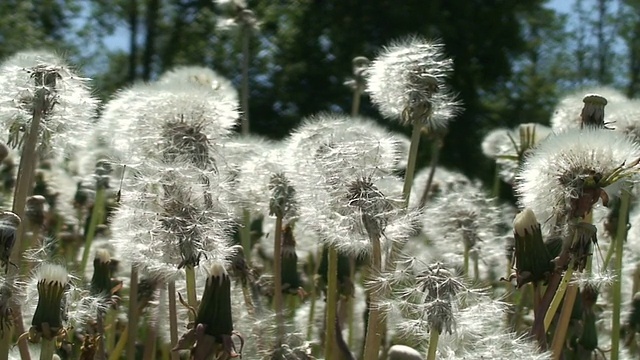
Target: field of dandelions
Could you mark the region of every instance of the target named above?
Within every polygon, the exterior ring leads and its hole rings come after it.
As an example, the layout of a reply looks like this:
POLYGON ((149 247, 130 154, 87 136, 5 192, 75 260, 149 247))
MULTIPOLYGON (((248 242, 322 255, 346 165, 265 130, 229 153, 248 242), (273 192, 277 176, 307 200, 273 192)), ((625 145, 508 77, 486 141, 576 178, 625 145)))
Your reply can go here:
POLYGON ((514 129, 494 129, 477 148, 496 162, 495 184, 483 184, 437 162, 447 126, 464 107, 445 85, 454 65, 441 44, 412 36, 388 45, 372 60, 360 57, 353 60, 353 78, 345 82, 354 91, 352 114, 321 113, 304 119, 286 139, 277 142, 236 131, 243 117, 238 93, 231 83, 207 67, 177 67, 149 83, 138 83, 120 90, 103 104, 93 94, 92 83, 57 55, 41 51, 20 52, 0 63, 0 120, 4 130, 0 150, 0 266, 0 359, 311 359, 630 359, 639 357, 640 299, 640 214, 634 187, 640 167, 640 104, 609 88, 585 89, 560 99, 548 126, 526 123, 514 129), (372 120, 358 116, 360 101, 371 101, 385 118, 401 122, 411 129, 411 138, 387 130, 372 120), (429 167, 415 170, 420 140, 433 148, 429 167), (517 207, 500 201, 495 196, 504 186, 515 192, 517 207))

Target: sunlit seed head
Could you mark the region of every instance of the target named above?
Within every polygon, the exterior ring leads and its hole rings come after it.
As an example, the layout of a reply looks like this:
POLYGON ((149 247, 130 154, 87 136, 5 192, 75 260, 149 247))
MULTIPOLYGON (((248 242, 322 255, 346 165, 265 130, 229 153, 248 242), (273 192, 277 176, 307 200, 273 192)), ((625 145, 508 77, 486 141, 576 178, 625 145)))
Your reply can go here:
POLYGON ((90 127, 96 111, 97 102, 89 88, 88 79, 80 77, 60 58, 54 54, 42 51, 27 51, 18 53, 4 61, 0 67, 0 118, 9 134, 8 144, 13 147, 20 147, 33 117, 33 109, 37 107, 43 116, 40 122, 39 153, 44 156, 70 154, 86 146, 86 137, 83 136, 90 127))
POLYGON ((159 77, 158 82, 168 84, 188 84, 205 87, 212 90, 233 102, 238 102, 238 93, 231 82, 214 71, 205 67, 193 66, 181 66, 172 69, 166 72, 159 77))
MULTIPOLYGON (((608 108, 614 107, 621 103, 628 101, 628 98, 622 93, 616 89, 605 87, 597 87, 593 88, 588 88, 577 90, 563 97, 556 106, 550 120, 551 127, 555 133, 571 129, 577 129, 582 127, 582 123, 581 110, 585 105, 583 101, 586 94, 596 94, 606 99, 608 108)), ((611 121, 605 118, 606 122, 611 121)))
POLYGON ((518 176, 516 190, 522 207, 531 208, 543 225, 549 229, 566 223, 571 218, 584 216, 601 199, 605 200, 618 194, 624 184, 634 180, 637 171, 636 162, 640 157, 640 147, 623 134, 603 129, 586 128, 567 131, 551 136, 539 144, 525 161, 522 171, 518 176))
POLYGON ((453 68, 453 61, 444 56, 441 44, 424 40, 416 37, 411 37, 388 45, 373 62, 367 73, 367 91, 370 95, 374 103, 385 117, 397 119, 404 123, 422 123, 431 128, 439 128, 446 127, 458 111, 459 105, 455 99, 449 92, 444 81, 447 75, 453 68))

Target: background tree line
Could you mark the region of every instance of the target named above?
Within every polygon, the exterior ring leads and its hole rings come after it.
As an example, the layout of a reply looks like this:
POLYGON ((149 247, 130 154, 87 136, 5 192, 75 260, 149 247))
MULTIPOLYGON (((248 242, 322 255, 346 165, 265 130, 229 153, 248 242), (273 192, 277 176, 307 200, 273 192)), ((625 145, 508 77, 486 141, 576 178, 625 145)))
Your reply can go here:
MULTIPOLYGON (((480 1, 458 0, 278 0, 268 1, 248 0, 248 6, 261 24, 250 41, 250 108, 252 132, 277 139, 285 136, 306 116, 323 111, 349 112, 352 92, 342 83, 351 76, 351 60, 357 56, 374 57, 380 48, 394 39, 411 34, 442 40, 456 64, 450 84, 463 101, 465 110, 451 126, 446 137, 441 161, 443 165, 460 169, 468 175, 488 181, 493 175, 492 164, 479 152, 482 136, 491 129, 500 126, 512 127, 523 122, 547 123, 555 104, 565 92, 588 85, 611 85, 634 97, 640 90, 640 0, 573 0, 570 16, 558 13, 542 0, 494 0, 480 1)), ((0 58, 28 48, 48 47, 65 53, 95 79, 100 96, 106 99, 116 90, 135 81, 153 79, 164 71, 178 65, 205 65, 227 77, 240 87, 242 55, 239 31, 220 28, 231 15, 227 8, 210 0, 3 0, 0 4, 0 58), (115 33, 128 34, 121 39, 122 47, 115 49, 105 46, 105 41, 115 33)), ((409 131, 381 118, 366 99, 361 113, 377 119, 397 131, 409 131)), ((429 146, 422 146, 421 162, 424 166, 428 160, 429 146)))

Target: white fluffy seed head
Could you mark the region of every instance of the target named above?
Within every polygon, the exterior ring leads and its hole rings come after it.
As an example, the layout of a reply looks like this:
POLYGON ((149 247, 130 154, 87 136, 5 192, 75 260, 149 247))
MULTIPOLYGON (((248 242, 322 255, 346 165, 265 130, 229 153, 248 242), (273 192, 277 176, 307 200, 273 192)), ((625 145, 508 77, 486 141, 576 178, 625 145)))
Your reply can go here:
POLYGON ((46 89, 45 94, 53 108, 45 110, 45 116, 40 122, 39 152, 43 155, 68 156, 74 152, 87 146, 87 139, 85 135, 91 127, 95 116, 98 102, 90 89, 89 79, 80 77, 63 59, 52 53, 41 51, 26 51, 15 54, 0 64, 0 121, 5 131, 21 137, 25 132, 18 130, 22 127, 29 128, 33 113, 33 108, 37 90, 46 89), (37 73, 48 73, 45 85, 36 85, 37 73))
POLYGON ((459 110, 459 104, 446 88, 445 79, 447 75, 453 68, 453 61, 443 55, 443 45, 436 42, 432 42, 416 37, 410 37, 396 42, 388 46, 375 58, 367 72, 367 91, 370 95, 373 102, 384 116, 404 122, 421 122, 431 128, 445 128, 459 110), (411 120, 407 118, 407 110, 414 114, 411 120))
POLYGON ((596 87, 594 88, 587 88, 578 90, 571 93, 562 98, 555 108, 550 121, 552 129, 556 132, 564 131, 570 129, 576 129, 581 127, 582 122, 580 114, 584 106, 584 97, 588 94, 597 94, 607 100, 607 106, 605 109, 605 122, 610 122, 607 115, 612 107, 614 107, 618 104, 628 101, 628 98, 622 93, 612 88, 606 87, 596 87))
POLYGON ((214 71, 210 69, 199 66, 179 66, 166 72, 159 77, 158 82, 163 84, 190 85, 201 86, 211 90, 232 102, 238 103, 238 93, 231 82, 214 71))
POLYGON ((582 193, 585 182, 605 191, 610 196, 616 196, 621 188, 626 182, 635 180, 636 168, 626 168, 640 157, 640 147, 624 134, 609 130, 590 128, 569 130, 549 137, 538 145, 525 161, 521 172, 518 176, 516 189, 521 207, 531 209, 546 229, 550 230, 556 226, 562 226, 572 214, 572 204, 582 193), (627 170, 617 173, 623 168, 627 170))
POLYGON ((194 159, 189 153, 198 152, 197 156, 207 156, 212 160, 216 159, 218 143, 229 136, 239 117, 237 103, 210 90, 190 84, 159 84, 139 84, 118 93, 114 99, 107 103, 100 122, 104 141, 116 152, 116 159, 130 163, 142 162, 149 158, 165 157, 169 155, 177 160, 201 162, 199 158, 194 159))

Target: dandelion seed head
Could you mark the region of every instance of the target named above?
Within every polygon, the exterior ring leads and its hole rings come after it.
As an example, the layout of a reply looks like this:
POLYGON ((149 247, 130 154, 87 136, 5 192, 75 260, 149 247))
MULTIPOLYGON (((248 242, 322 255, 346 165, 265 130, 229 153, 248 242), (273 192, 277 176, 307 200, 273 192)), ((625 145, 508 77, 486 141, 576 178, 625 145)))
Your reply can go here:
POLYGON ((14 147, 21 146, 24 135, 30 127, 35 103, 44 99, 44 116, 40 122, 39 153, 43 156, 68 156, 78 150, 87 147, 85 132, 91 127, 98 103, 89 86, 89 79, 78 76, 72 68, 68 66, 64 60, 54 54, 42 51, 26 51, 17 53, 0 64, 0 120, 7 131, 8 144, 14 147))
POLYGON ((385 117, 399 120, 404 123, 420 122, 431 128, 445 128, 459 110, 459 104, 449 92, 444 81, 447 75, 453 68, 453 61, 445 57, 443 53, 443 45, 436 42, 431 42, 415 37, 410 37, 393 43, 385 48, 373 61, 367 72, 367 91, 370 95, 373 102, 385 117))
POLYGON ((197 171, 190 173, 188 169, 166 168, 156 173, 158 164, 151 164, 151 171, 137 173, 138 186, 127 187, 127 197, 123 197, 120 207, 115 213, 112 225, 113 239, 116 252, 149 273, 171 278, 179 274, 182 267, 218 261, 224 262, 228 256, 230 247, 230 232, 233 224, 232 209, 224 194, 227 185, 225 180, 210 172, 206 182, 202 181, 201 173, 197 171))
POLYGON ((496 164, 499 168, 499 174, 502 180, 509 184, 513 184, 520 165, 520 158, 526 154, 541 141, 551 134, 551 128, 535 123, 521 124, 512 130, 504 129, 497 129, 487 134, 482 143, 482 150, 486 157, 496 160, 496 164))
POLYGON ((160 158, 166 161, 181 161, 193 164, 201 168, 209 166, 218 153, 216 143, 229 136, 238 119, 237 105, 212 91, 184 84, 139 84, 116 95, 114 99, 107 103, 101 119, 101 125, 108 145, 119 152, 120 158, 118 162, 128 161, 139 162, 149 158, 160 158))
POLYGON ((603 97, 607 100, 608 104, 605 110, 605 120, 607 123, 609 109, 619 103, 628 101, 628 98, 622 93, 615 89, 607 87, 598 87, 594 88, 587 88, 578 90, 571 93, 562 98, 555 108, 550 121, 551 127, 556 133, 571 129, 580 129, 582 122, 581 111, 584 106, 584 98, 586 94, 597 94, 603 97))
POLYGON ((213 91, 232 102, 238 103, 238 94, 232 83, 227 79, 210 69, 198 66, 178 66, 166 72, 159 77, 158 82, 163 84, 190 85, 202 86, 213 91))
POLYGON ((621 186, 635 178, 635 168, 626 168, 640 158, 640 147, 632 142, 627 136, 610 130, 587 128, 568 131, 551 136, 539 144, 537 148, 526 158, 522 172, 518 175, 516 191, 519 197, 520 206, 532 209, 541 223, 549 230, 575 216, 583 216, 583 212, 591 209, 601 196, 598 192, 591 195, 589 207, 585 209, 577 202, 594 191, 605 190, 609 197, 616 196, 621 186))
POLYGON ((432 240, 433 245, 441 260, 448 264, 462 264, 463 256, 465 247, 472 252, 477 252, 480 259, 489 264, 503 261, 504 257, 502 235, 500 229, 503 224, 502 209, 494 204, 494 200, 486 196, 480 188, 467 187, 468 192, 449 192, 442 195, 428 203, 424 210, 423 223, 423 230, 427 237, 432 240))

